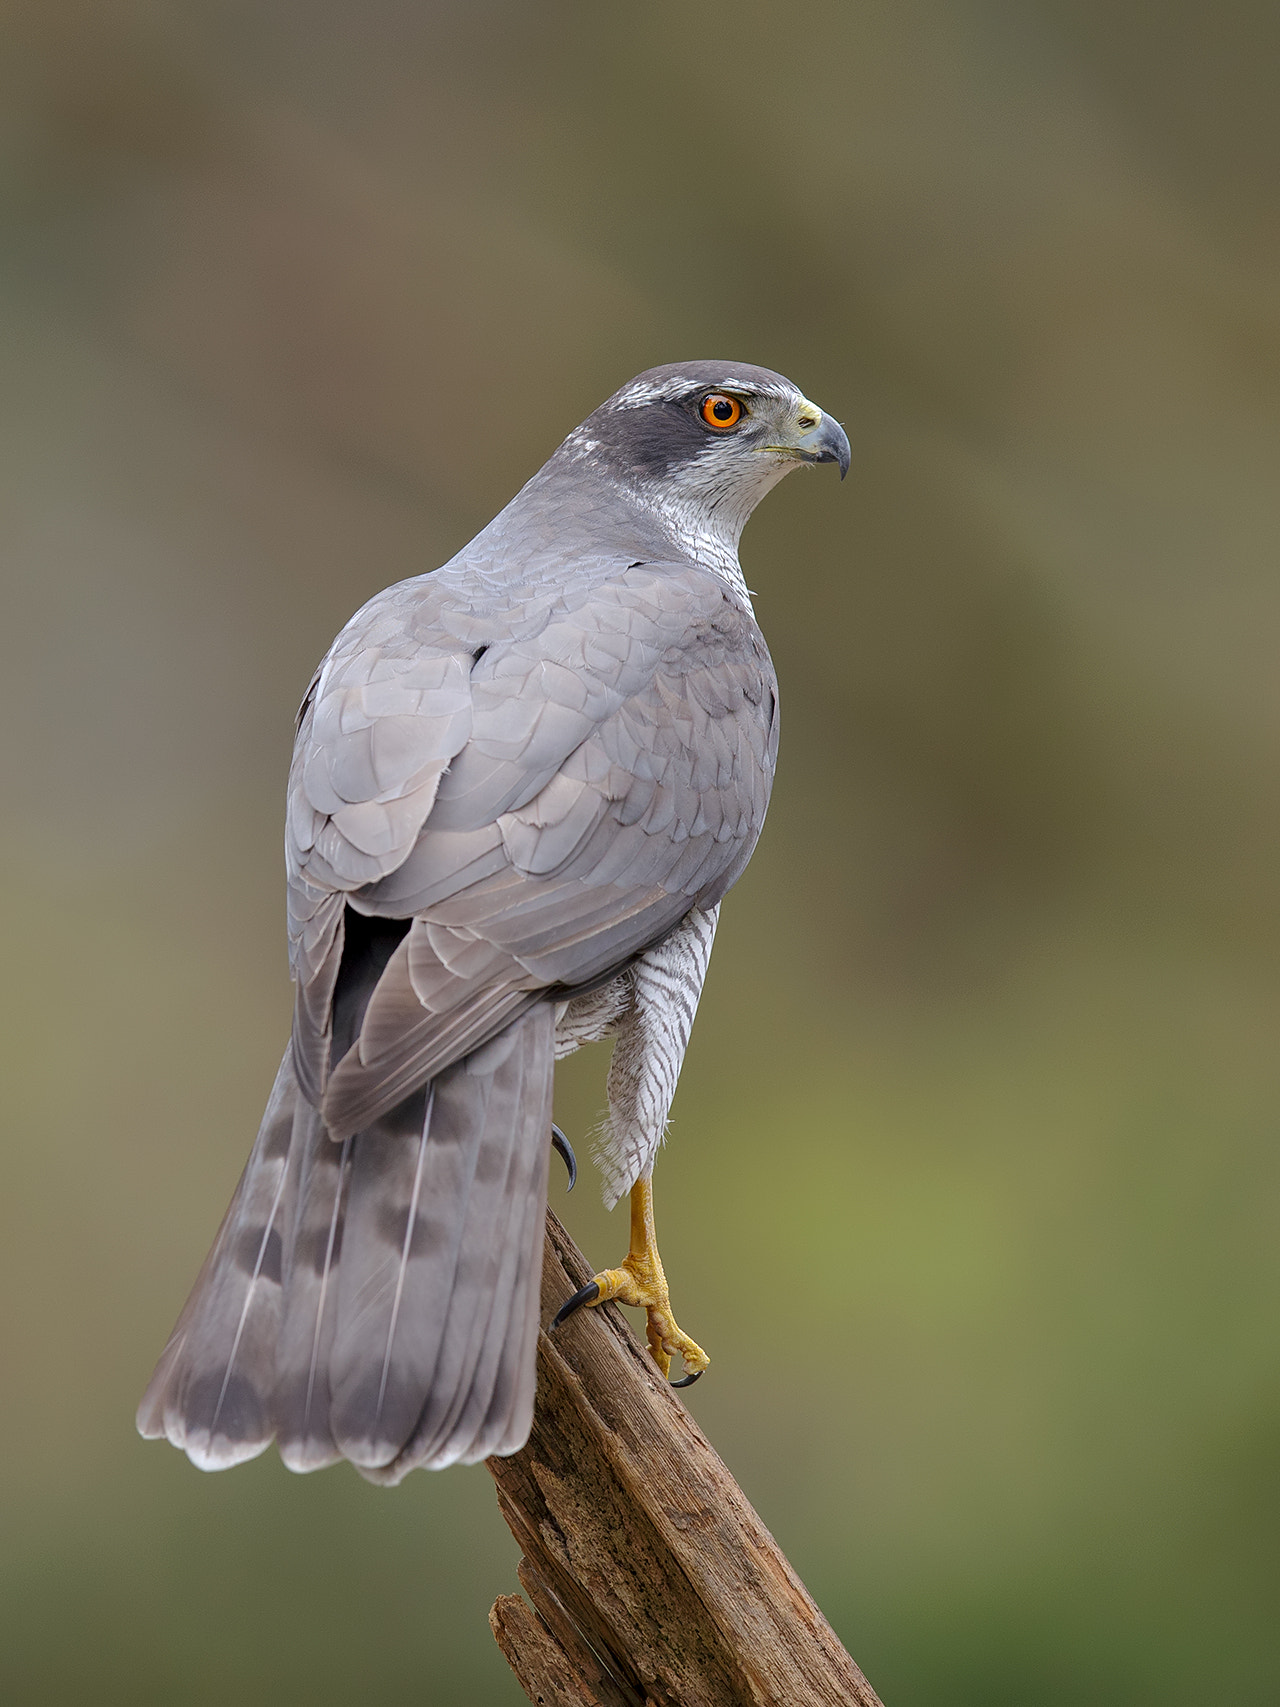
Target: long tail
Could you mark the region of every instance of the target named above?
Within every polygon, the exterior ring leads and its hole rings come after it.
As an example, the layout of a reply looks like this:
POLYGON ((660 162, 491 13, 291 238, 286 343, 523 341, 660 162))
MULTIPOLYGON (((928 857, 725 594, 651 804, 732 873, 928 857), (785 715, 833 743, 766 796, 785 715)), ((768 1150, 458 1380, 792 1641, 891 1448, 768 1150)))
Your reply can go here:
POLYGON ((433 1468, 519 1450, 531 1428, 543 1229, 551 1121, 554 1009, 542 1002, 366 1131, 336 1145, 299 1091, 286 1053, 252 1154, 226 1218, 138 1410, 138 1429, 148 1437, 165 1436, 204 1468, 223 1468, 254 1456, 276 1438, 285 1464, 306 1471, 347 1457, 371 1480, 394 1482, 416 1466, 433 1468))

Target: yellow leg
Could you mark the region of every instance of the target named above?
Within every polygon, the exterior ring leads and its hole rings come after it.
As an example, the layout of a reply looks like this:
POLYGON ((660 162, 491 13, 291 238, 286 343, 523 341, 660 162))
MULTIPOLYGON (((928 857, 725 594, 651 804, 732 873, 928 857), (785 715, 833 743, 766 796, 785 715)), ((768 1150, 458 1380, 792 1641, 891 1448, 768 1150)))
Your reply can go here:
POLYGON ((556 1326, 577 1308, 612 1301, 646 1309, 648 1347, 664 1378, 668 1378, 672 1357, 679 1353, 684 1362, 686 1377, 675 1385, 688 1386, 706 1370, 710 1360, 705 1352, 678 1327, 670 1307, 669 1291, 656 1240, 651 1180, 642 1178, 630 1192, 630 1250, 620 1267, 603 1271, 567 1303, 556 1317, 556 1326))

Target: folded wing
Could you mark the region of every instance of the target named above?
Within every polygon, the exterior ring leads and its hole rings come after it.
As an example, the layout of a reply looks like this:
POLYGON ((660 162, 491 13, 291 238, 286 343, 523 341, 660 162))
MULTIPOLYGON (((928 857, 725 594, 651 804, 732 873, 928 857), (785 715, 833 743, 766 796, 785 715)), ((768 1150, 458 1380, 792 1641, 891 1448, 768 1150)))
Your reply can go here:
POLYGON ((300 719, 288 817, 291 928, 297 983, 295 1050, 299 1083, 337 1139, 355 1132, 501 1030, 543 993, 599 983, 673 928, 692 906, 714 906, 744 866, 763 821, 777 745, 773 670, 749 609, 716 576, 688 565, 644 565, 605 574, 552 598, 543 590, 460 612, 447 572, 394 588, 352 621, 318 675, 300 719), (403 934, 363 995, 363 1017, 350 1046, 334 1046, 333 1011, 348 909, 404 924, 403 934))

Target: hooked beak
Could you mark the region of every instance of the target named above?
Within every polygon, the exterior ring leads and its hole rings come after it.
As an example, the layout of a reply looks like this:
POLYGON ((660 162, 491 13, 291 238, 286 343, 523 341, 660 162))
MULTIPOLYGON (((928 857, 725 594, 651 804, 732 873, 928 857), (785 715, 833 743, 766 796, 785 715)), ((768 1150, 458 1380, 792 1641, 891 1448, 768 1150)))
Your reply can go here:
POLYGON ((839 423, 812 403, 806 401, 801 405, 796 422, 796 434, 789 442, 769 445, 765 449, 793 456, 809 463, 837 462, 842 480, 847 475, 851 460, 851 450, 847 436, 839 423))

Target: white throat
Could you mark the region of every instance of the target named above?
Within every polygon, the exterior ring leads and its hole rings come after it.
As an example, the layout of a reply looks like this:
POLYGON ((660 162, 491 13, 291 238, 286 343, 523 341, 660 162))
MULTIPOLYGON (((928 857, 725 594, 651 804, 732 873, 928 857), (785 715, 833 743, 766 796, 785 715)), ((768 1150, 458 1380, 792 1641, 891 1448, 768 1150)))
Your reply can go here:
POLYGON ((645 505, 655 511, 686 555, 728 581, 750 603, 750 596, 739 564, 738 545, 745 523, 764 495, 798 464, 783 456, 760 452, 757 477, 745 480, 738 457, 722 462, 716 445, 690 466, 645 489, 645 505))

